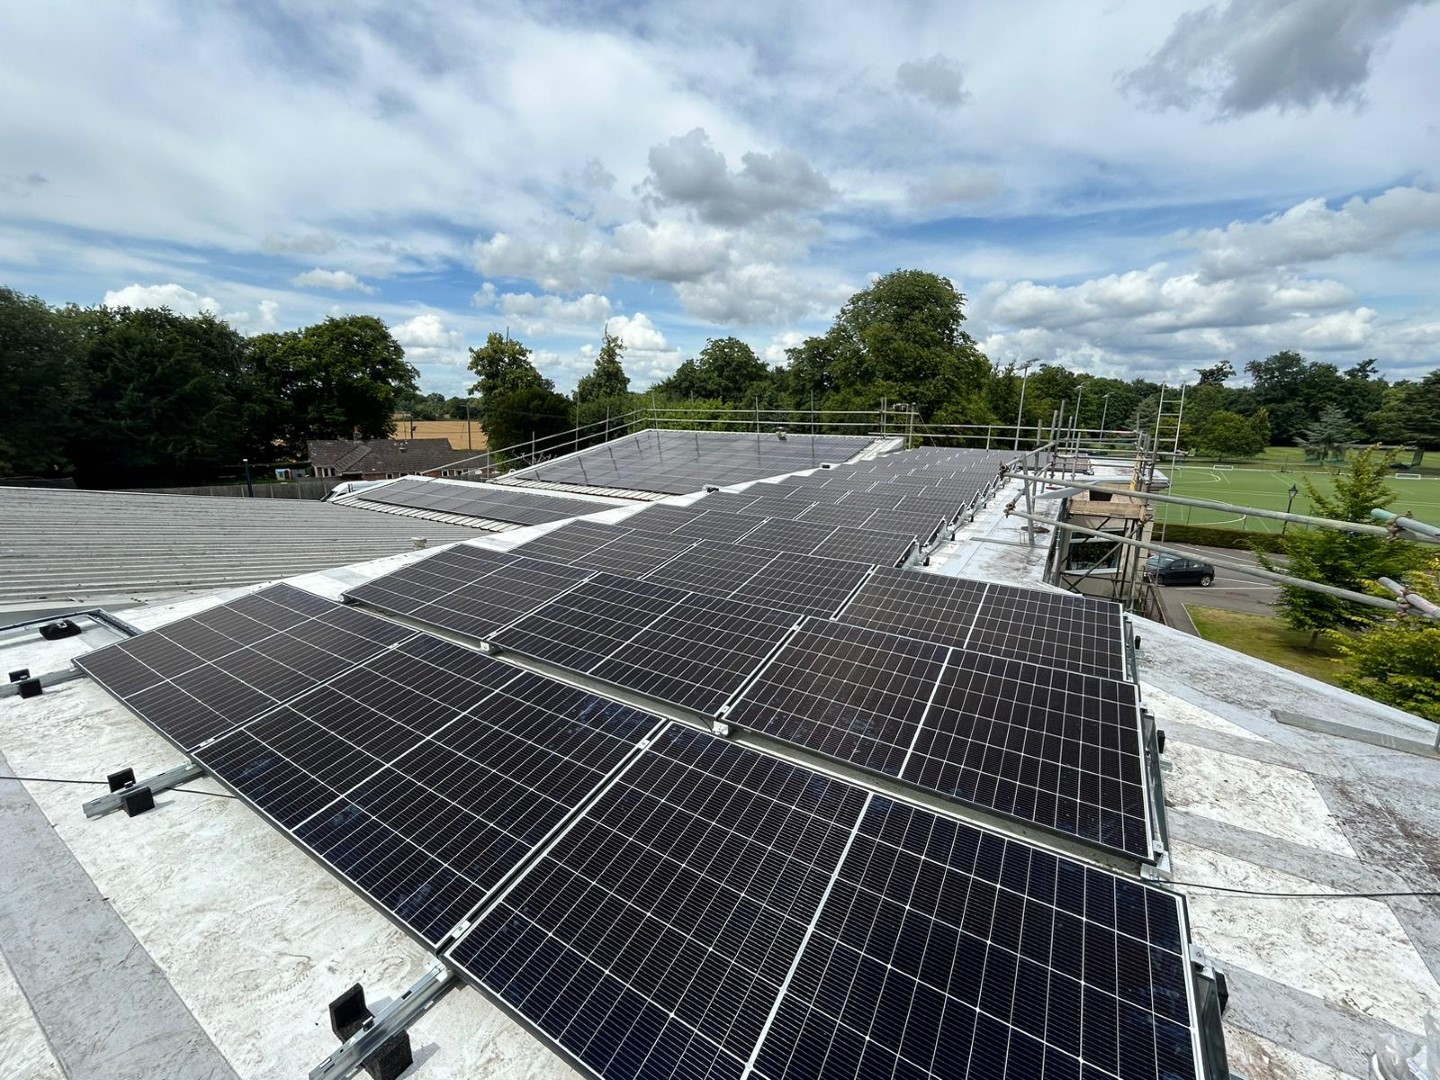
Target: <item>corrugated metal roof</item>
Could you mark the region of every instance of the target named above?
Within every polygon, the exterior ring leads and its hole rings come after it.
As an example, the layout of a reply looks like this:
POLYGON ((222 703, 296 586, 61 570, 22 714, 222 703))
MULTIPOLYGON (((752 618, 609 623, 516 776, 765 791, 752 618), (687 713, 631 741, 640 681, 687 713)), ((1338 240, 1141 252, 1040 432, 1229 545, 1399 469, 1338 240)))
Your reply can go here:
POLYGON ((40 603, 82 603, 121 597, 142 599, 262 581, 345 565, 408 550, 417 535, 435 543, 474 535, 471 529, 436 522, 397 518, 312 502, 0 487, 0 608, 40 603))

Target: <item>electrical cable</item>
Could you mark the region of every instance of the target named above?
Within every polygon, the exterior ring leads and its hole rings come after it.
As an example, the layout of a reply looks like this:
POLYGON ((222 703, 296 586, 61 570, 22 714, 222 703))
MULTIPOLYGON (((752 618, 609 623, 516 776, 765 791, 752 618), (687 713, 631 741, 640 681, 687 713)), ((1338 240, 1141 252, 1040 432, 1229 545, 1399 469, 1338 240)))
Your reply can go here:
MULTIPOLYGON (((88 785, 97 785, 108 786, 108 782, 101 780, 48 778, 26 776, 0 775, 0 780, 8 780, 41 783, 88 785)), ((237 797, 227 793, 214 792, 183 787, 172 787, 164 790, 233 799, 237 797)))
POLYGON ((1348 899, 1378 899, 1416 897, 1440 897, 1440 890, 1433 890, 1382 892, 1326 893, 1276 892, 1191 882, 1176 881, 1163 882, 1170 886, 1209 890, 1261 898, 1290 899, 1320 899, 1325 900, 1348 899))

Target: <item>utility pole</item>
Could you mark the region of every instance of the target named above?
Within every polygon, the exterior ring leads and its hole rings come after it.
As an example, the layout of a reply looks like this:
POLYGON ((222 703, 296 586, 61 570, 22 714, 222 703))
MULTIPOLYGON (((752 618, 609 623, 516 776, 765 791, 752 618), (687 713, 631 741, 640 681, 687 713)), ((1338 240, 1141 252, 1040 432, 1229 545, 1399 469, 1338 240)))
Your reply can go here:
POLYGON ((253 488, 249 458, 245 458, 243 461, 246 483, 247 493, 247 498, 253 498, 253 488))
POLYGON ((1108 414, 1108 402, 1113 392, 1108 392, 1103 395, 1102 402, 1102 416, 1100 424, 1100 431, 1102 440, 1106 429, 1106 421, 1108 414))

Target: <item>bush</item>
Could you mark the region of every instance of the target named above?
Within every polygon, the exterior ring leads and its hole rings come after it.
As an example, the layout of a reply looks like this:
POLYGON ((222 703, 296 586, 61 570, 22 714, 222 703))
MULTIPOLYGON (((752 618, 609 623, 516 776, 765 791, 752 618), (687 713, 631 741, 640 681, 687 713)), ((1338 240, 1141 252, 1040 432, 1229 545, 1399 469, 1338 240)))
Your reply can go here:
MULTIPOLYGON (((1247 550, 1255 550, 1275 553, 1281 550, 1281 535, 1277 533, 1268 533, 1218 527, 1169 523, 1163 526, 1163 542, 1247 550)), ((1161 526, 1157 524, 1153 535, 1159 540, 1161 526)))

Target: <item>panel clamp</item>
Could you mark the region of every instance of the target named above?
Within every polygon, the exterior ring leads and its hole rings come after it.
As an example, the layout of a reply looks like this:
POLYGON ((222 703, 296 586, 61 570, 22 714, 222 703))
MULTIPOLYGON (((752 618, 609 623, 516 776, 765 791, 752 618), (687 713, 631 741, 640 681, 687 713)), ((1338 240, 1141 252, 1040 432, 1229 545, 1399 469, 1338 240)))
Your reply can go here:
POLYGON ((92 819, 99 818, 124 807, 131 816, 153 806, 153 794, 173 788, 204 775, 205 769, 196 762, 189 762, 138 782, 136 782, 133 769, 122 770, 107 777, 111 789, 111 793, 83 803, 85 817, 92 819), (144 805, 147 800, 142 791, 149 794, 149 806, 144 805))
POLYGON ((443 964, 436 960, 410 989, 375 1013, 366 1006, 363 988, 357 983, 329 1005, 332 1030, 342 1041, 341 1047, 308 1073, 309 1080, 347 1080, 364 1067, 377 1080, 394 1080, 413 1063, 408 1028, 458 982, 443 964))

